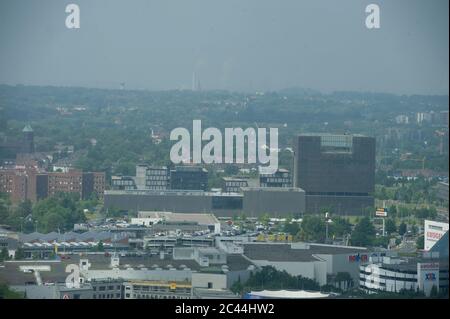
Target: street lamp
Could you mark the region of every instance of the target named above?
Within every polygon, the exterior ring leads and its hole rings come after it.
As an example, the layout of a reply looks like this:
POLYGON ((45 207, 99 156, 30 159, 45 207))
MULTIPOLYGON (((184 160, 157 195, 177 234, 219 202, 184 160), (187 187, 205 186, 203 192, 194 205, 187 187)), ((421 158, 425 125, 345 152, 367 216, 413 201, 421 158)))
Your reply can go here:
POLYGON ((329 223, 332 223, 332 220, 331 220, 329 212, 326 212, 325 214, 325 218, 326 234, 326 238, 325 243, 328 243, 329 231, 329 223))

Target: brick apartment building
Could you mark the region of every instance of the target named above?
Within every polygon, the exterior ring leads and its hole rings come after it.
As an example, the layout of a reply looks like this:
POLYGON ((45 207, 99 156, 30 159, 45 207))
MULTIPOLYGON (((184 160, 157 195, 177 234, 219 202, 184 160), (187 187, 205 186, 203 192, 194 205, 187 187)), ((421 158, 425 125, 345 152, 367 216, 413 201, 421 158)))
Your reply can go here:
POLYGON ((8 169, 0 170, 0 192, 9 194, 12 202, 16 203, 28 199, 34 202, 60 192, 67 193, 76 193, 80 195, 80 198, 85 199, 89 198, 94 194, 102 200, 105 187, 105 173, 101 172, 83 172, 78 170, 74 170, 67 172, 40 172, 33 168, 16 168, 14 169, 8 169))

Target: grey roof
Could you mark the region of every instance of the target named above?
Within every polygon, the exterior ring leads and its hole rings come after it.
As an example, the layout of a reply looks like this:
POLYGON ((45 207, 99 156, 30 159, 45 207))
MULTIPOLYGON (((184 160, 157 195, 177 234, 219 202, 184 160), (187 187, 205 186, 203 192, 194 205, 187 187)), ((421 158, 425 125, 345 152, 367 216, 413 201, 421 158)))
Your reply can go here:
MULTIPOLYGON (((89 255, 81 257, 76 254, 72 254, 69 259, 58 261, 48 260, 50 261, 37 261, 34 263, 29 261, 23 262, 5 262, 4 267, 0 267, 0 281, 4 281, 10 285, 23 285, 27 283, 35 283, 35 279, 34 274, 21 272, 18 266, 35 264, 42 265, 50 265, 51 269, 49 272, 43 271, 41 275, 43 282, 55 282, 64 283, 67 276, 65 269, 68 264, 78 264, 80 258, 87 259, 91 265, 90 270, 95 270, 110 269, 110 258, 103 255, 89 255)), ((202 267, 194 260, 175 260, 170 257, 161 260, 159 256, 151 256, 120 257, 120 269, 125 269, 125 265, 135 269, 139 269, 143 266, 149 270, 153 270, 156 266, 167 271, 170 264, 173 268, 181 270, 184 266, 194 271, 201 271, 202 267)), ((252 263, 240 255, 228 255, 227 260, 227 264, 230 271, 246 270, 252 263)))
POLYGON ((291 249, 291 246, 288 244, 248 244, 244 246, 244 255, 252 260, 284 261, 306 262, 315 261, 320 260, 313 256, 309 250, 301 249, 291 249))
POLYGON ((316 261, 321 259, 317 255, 333 255, 357 253, 366 251, 366 248, 325 245, 305 244, 309 247, 299 248, 294 248, 289 244, 279 244, 275 243, 265 244, 253 243, 244 245, 244 255, 252 260, 282 261, 303 262, 316 261))
POLYGON ((308 244, 310 248, 309 249, 312 253, 317 254, 327 254, 334 255, 345 254, 349 254, 361 252, 367 252, 368 250, 367 248, 363 247, 344 246, 332 245, 312 244, 308 244))
POLYGON ((136 196, 171 196, 169 195, 176 196, 201 196, 212 197, 210 196, 217 197, 243 197, 243 195, 238 193, 209 192, 204 191, 200 190, 175 190, 172 189, 168 190, 105 190, 104 193, 105 196, 131 195, 136 196))
POLYGON ((181 213, 163 212, 141 211, 137 214, 141 218, 162 218, 167 222, 176 223, 191 222, 195 222, 201 225, 212 225, 220 222, 218 220, 213 214, 199 213, 181 213))
POLYGON ((227 255, 227 265, 229 270, 232 271, 247 270, 249 266, 253 265, 248 259, 243 256, 239 254, 229 254, 231 255, 227 255))
POLYGON ((266 192, 300 192, 304 193, 305 192, 304 190, 300 188, 288 187, 244 187, 241 189, 245 192, 251 191, 266 192))
POLYGON ((393 264, 383 263, 381 267, 394 271, 406 272, 405 271, 416 273, 417 271, 417 264, 420 263, 438 263, 440 269, 447 269, 448 271, 449 265, 449 260, 446 258, 408 258, 406 261, 399 264, 393 264))
POLYGON ((22 243, 33 242, 52 242, 85 241, 98 241, 111 240, 113 241, 122 239, 128 237, 124 232, 123 234, 114 232, 114 233, 107 231, 89 231, 83 233, 69 232, 60 234, 55 232, 44 234, 38 232, 34 232, 29 234, 20 234, 19 239, 22 243))

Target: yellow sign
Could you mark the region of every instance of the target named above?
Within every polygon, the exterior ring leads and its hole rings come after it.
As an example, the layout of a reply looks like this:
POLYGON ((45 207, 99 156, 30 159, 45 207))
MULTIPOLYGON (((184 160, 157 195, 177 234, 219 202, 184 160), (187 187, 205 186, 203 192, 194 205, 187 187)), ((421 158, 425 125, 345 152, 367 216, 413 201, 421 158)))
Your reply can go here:
POLYGON ((175 283, 170 283, 170 290, 175 290, 177 288, 177 284, 175 283))

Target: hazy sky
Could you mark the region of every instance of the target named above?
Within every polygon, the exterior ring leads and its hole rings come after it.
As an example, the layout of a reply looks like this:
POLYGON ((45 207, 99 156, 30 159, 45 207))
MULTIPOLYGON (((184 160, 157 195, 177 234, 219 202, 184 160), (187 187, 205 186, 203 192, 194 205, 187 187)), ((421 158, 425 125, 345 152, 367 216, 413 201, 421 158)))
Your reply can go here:
POLYGON ((194 70, 199 77, 203 89, 252 90, 274 90, 290 87, 312 88, 323 91, 342 90, 389 92, 404 94, 448 94, 449 80, 449 38, 448 0, 200 0, 0 0, 0 83, 99 87, 118 88, 120 82, 125 82, 127 88, 156 90, 165 89, 190 88, 194 70), (381 6, 381 30, 370 30, 365 27, 365 6, 375 2, 381 6), (70 3, 79 4, 81 11, 81 29, 71 31, 65 27, 65 6, 70 3))

